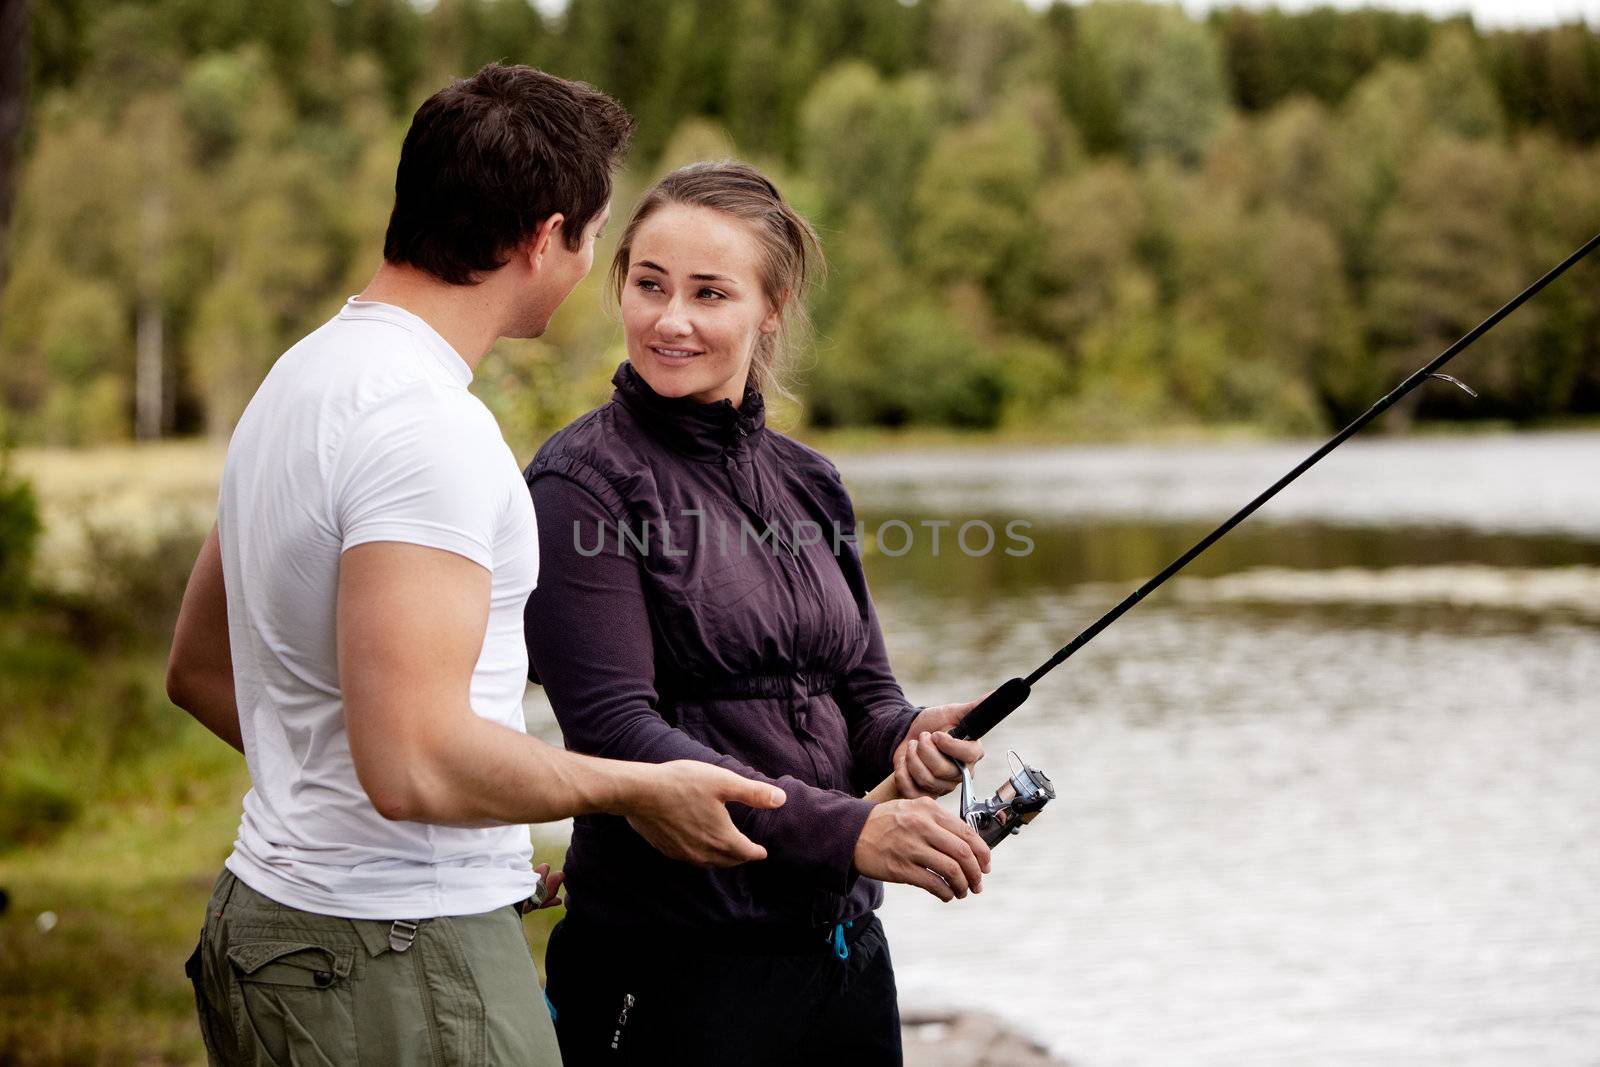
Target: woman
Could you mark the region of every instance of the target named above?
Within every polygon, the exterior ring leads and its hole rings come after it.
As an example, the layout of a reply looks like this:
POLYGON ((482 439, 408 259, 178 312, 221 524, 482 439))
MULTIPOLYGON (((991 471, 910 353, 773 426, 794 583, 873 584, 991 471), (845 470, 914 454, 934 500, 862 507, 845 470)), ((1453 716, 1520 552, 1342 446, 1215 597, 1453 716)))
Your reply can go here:
POLYGON ((971 705, 912 709, 891 674, 854 543, 854 512, 835 468, 818 454, 765 426, 763 391, 775 388, 785 337, 803 315, 806 282, 820 264, 814 232, 759 172, 741 163, 691 165, 664 178, 646 194, 623 234, 610 274, 622 314, 628 358, 616 374, 614 399, 554 435, 527 470, 541 535, 541 575, 525 618, 532 675, 545 686, 570 749, 629 760, 703 759, 775 783, 788 799, 772 812, 735 808, 735 821, 766 857, 741 866, 710 870, 665 859, 618 817, 579 818, 566 864, 568 916, 551 934, 547 985, 566 1062, 811 1063, 828 1056, 850 1063, 898 1063, 900 1038, 893 975, 876 908, 883 878, 917 885, 947 900, 980 889, 989 851, 967 826, 926 797, 947 793, 982 747, 943 734, 971 705), (891 773, 903 799, 873 806, 861 794, 891 773))

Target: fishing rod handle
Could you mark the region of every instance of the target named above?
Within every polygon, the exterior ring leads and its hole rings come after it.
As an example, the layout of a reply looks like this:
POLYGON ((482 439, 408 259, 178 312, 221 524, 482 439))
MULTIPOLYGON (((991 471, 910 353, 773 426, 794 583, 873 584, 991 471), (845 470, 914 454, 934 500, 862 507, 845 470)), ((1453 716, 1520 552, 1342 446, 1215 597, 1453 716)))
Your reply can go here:
POLYGON ((1031 688, 1025 680, 1015 676, 990 693, 950 731, 951 736, 964 740, 981 739, 996 725, 1023 704, 1031 694, 1031 688))
MULTIPOLYGON (((1028 699, 1032 689, 1023 678, 1012 678, 993 691, 981 701, 949 731, 951 736, 964 740, 979 739, 1028 699)), ((892 774, 864 796, 869 802, 880 803, 901 798, 892 774)))

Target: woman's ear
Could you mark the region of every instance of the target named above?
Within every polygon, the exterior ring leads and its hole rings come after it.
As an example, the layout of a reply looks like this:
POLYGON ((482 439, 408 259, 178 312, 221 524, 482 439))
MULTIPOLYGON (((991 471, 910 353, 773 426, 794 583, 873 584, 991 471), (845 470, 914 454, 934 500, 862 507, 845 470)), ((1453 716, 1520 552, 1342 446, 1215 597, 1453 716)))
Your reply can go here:
POLYGON ((785 289, 778 302, 769 312, 760 325, 760 331, 764 333, 775 333, 781 325, 783 311, 789 299, 791 290, 785 289))

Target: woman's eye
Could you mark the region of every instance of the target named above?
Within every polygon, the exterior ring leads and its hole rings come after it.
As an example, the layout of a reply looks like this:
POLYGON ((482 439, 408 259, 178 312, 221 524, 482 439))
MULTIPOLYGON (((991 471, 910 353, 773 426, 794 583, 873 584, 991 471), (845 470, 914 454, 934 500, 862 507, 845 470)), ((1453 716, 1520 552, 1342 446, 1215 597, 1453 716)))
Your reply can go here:
POLYGON ((725 294, 717 290, 709 288, 704 288, 699 291, 698 296, 703 299, 725 299, 725 294))
POLYGON ((645 291, 654 291, 659 290, 659 286, 653 279, 643 278, 636 281, 636 287, 645 291))

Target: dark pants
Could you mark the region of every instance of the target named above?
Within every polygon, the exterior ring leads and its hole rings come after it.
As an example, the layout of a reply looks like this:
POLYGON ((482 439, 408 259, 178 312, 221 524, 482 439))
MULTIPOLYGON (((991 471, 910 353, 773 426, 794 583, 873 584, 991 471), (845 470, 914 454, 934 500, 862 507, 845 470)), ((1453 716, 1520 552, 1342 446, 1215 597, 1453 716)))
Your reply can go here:
POLYGON ((902 1061, 900 1024, 892 965, 882 926, 874 916, 858 922, 848 937, 849 958, 840 959, 821 933, 774 951, 755 937, 742 944, 736 932, 721 934, 716 945, 690 940, 646 943, 570 917, 553 929, 546 954, 547 992, 556 1011, 556 1026, 564 1063, 571 1067, 604 1064, 800 1065, 807 1064, 899 1065, 902 1061))

